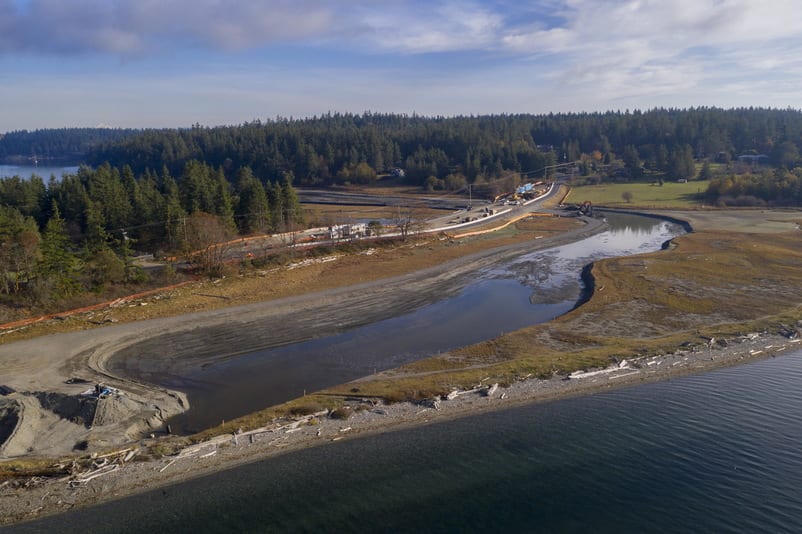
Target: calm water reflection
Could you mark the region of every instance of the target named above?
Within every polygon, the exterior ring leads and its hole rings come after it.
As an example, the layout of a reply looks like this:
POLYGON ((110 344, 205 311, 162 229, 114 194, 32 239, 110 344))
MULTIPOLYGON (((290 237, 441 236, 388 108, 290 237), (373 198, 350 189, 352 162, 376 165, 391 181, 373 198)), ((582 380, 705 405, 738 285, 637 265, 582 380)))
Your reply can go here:
POLYGON ((509 263, 479 272, 475 280, 456 296, 423 307, 412 313, 351 330, 344 333, 235 357, 212 365, 197 366, 179 374, 162 373, 149 375, 125 369, 126 374, 188 393, 192 409, 171 421, 172 428, 187 431, 199 430, 246 413, 301 396, 306 391, 314 391, 417 360, 432 354, 485 340, 522 327, 547 321, 570 310, 581 295, 580 271, 585 264, 600 258, 657 250, 665 241, 683 231, 679 226, 652 218, 624 215, 610 217, 611 227, 609 231, 573 244, 525 255, 509 263))

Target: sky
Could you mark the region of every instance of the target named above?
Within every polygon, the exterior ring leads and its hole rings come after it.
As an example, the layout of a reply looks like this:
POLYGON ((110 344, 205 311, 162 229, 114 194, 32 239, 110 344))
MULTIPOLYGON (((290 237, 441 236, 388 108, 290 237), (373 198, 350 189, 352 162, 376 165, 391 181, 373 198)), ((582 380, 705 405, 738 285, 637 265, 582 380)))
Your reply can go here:
POLYGON ((330 112, 387 112, 433 116, 626 110, 694 106, 802 108, 802 4, 797 0, 372 0, 0 0, 0 132, 27 129, 94 126, 131 127, 172 127, 228 125, 280 117, 309 117, 330 112))

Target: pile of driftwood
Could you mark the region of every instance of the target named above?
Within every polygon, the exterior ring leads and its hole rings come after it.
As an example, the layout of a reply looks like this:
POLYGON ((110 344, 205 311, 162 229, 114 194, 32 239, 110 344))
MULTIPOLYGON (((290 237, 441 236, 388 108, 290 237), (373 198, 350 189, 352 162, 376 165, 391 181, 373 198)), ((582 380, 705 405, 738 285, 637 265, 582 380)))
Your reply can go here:
POLYGON ((88 459, 80 460, 73 460, 70 466, 66 466, 71 473, 60 480, 67 481, 69 487, 75 488, 85 484, 97 478, 104 476, 117 470, 133 459, 139 452, 139 448, 128 448, 100 455, 92 455, 88 459))
MULTIPOLYGON (((494 383, 490 385, 483 384, 490 378, 485 378, 477 385, 471 389, 465 390, 454 389, 443 397, 437 396, 424 402, 424 405, 430 408, 439 409, 443 400, 451 401, 463 395, 472 394, 480 394, 486 397, 493 397, 499 392, 499 383, 494 383)), ((506 394, 502 392, 499 398, 502 399, 506 398, 506 394)))
POLYGON ((247 439, 248 443, 252 444, 256 442, 258 438, 267 434, 280 435, 269 443, 275 445, 287 435, 301 430, 303 425, 308 424, 311 420, 328 414, 328 410, 323 410, 283 424, 262 427, 248 431, 239 430, 231 434, 220 435, 203 442, 186 447, 170 458, 165 465, 160 468, 161 473, 180 460, 190 458, 202 459, 211 457, 217 454, 219 447, 225 444, 229 446, 238 446, 241 440, 247 439))

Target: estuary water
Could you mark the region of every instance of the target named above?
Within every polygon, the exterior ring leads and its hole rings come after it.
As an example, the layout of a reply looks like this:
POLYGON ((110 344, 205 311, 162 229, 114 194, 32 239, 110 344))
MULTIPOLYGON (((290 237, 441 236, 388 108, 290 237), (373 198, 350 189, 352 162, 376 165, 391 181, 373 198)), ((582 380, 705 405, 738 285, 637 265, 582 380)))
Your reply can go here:
MULTIPOLYGON (((574 243, 522 255, 516 259, 476 273, 472 281, 458 295, 421 307, 413 312, 335 335, 242 355, 209 365, 201 365, 178 372, 164 372, 164 365, 142 365, 145 355, 112 358, 108 365, 117 373, 188 393, 191 409, 169 421, 174 431, 187 433, 204 429, 227 420, 325 388, 418 360, 436 353, 479 342, 522 327, 545 322, 565 313, 575 306, 582 293, 581 270, 588 263, 603 258, 659 250, 664 242, 684 231, 679 225, 648 217, 617 214, 609 216, 610 230, 574 243)), ((165 360, 161 350, 156 357, 165 360)))
POLYGON ((774 358, 663 382, 507 410, 303 450, 115 502, 12 528, 10 532, 435 532, 741 532, 794 533, 802 529, 802 351, 774 358))
POLYGON ((16 176, 26 180, 31 178, 34 174, 40 177, 46 182, 50 179, 51 175, 59 179, 65 174, 73 174, 77 172, 79 168, 78 166, 47 166, 43 165, 39 166, 25 165, 0 165, 0 179, 16 176))

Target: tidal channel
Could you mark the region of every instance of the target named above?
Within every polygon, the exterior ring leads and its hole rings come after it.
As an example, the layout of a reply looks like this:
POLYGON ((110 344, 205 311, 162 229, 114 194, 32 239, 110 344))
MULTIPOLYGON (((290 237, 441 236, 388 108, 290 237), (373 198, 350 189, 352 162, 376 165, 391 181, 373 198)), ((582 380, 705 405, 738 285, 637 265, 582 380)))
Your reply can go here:
POLYGON ((572 309, 582 296, 581 272, 584 266, 599 259, 655 251, 670 239, 684 232, 680 225, 644 216, 610 214, 608 231, 570 244, 530 253, 478 271, 456 295, 421 306, 411 312, 329 336, 315 338, 312 331, 306 341, 235 356, 221 360, 171 368, 160 365, 158 371, 148 370, 129 356, 111 359, 110 367, 125 376, 187 393, 192 409, 170 421, 173 431, 188 433, 216 425, 221 422, 325 388, 418 360, 437 353, 479 342, 523 327, 548 321, 572 309))

